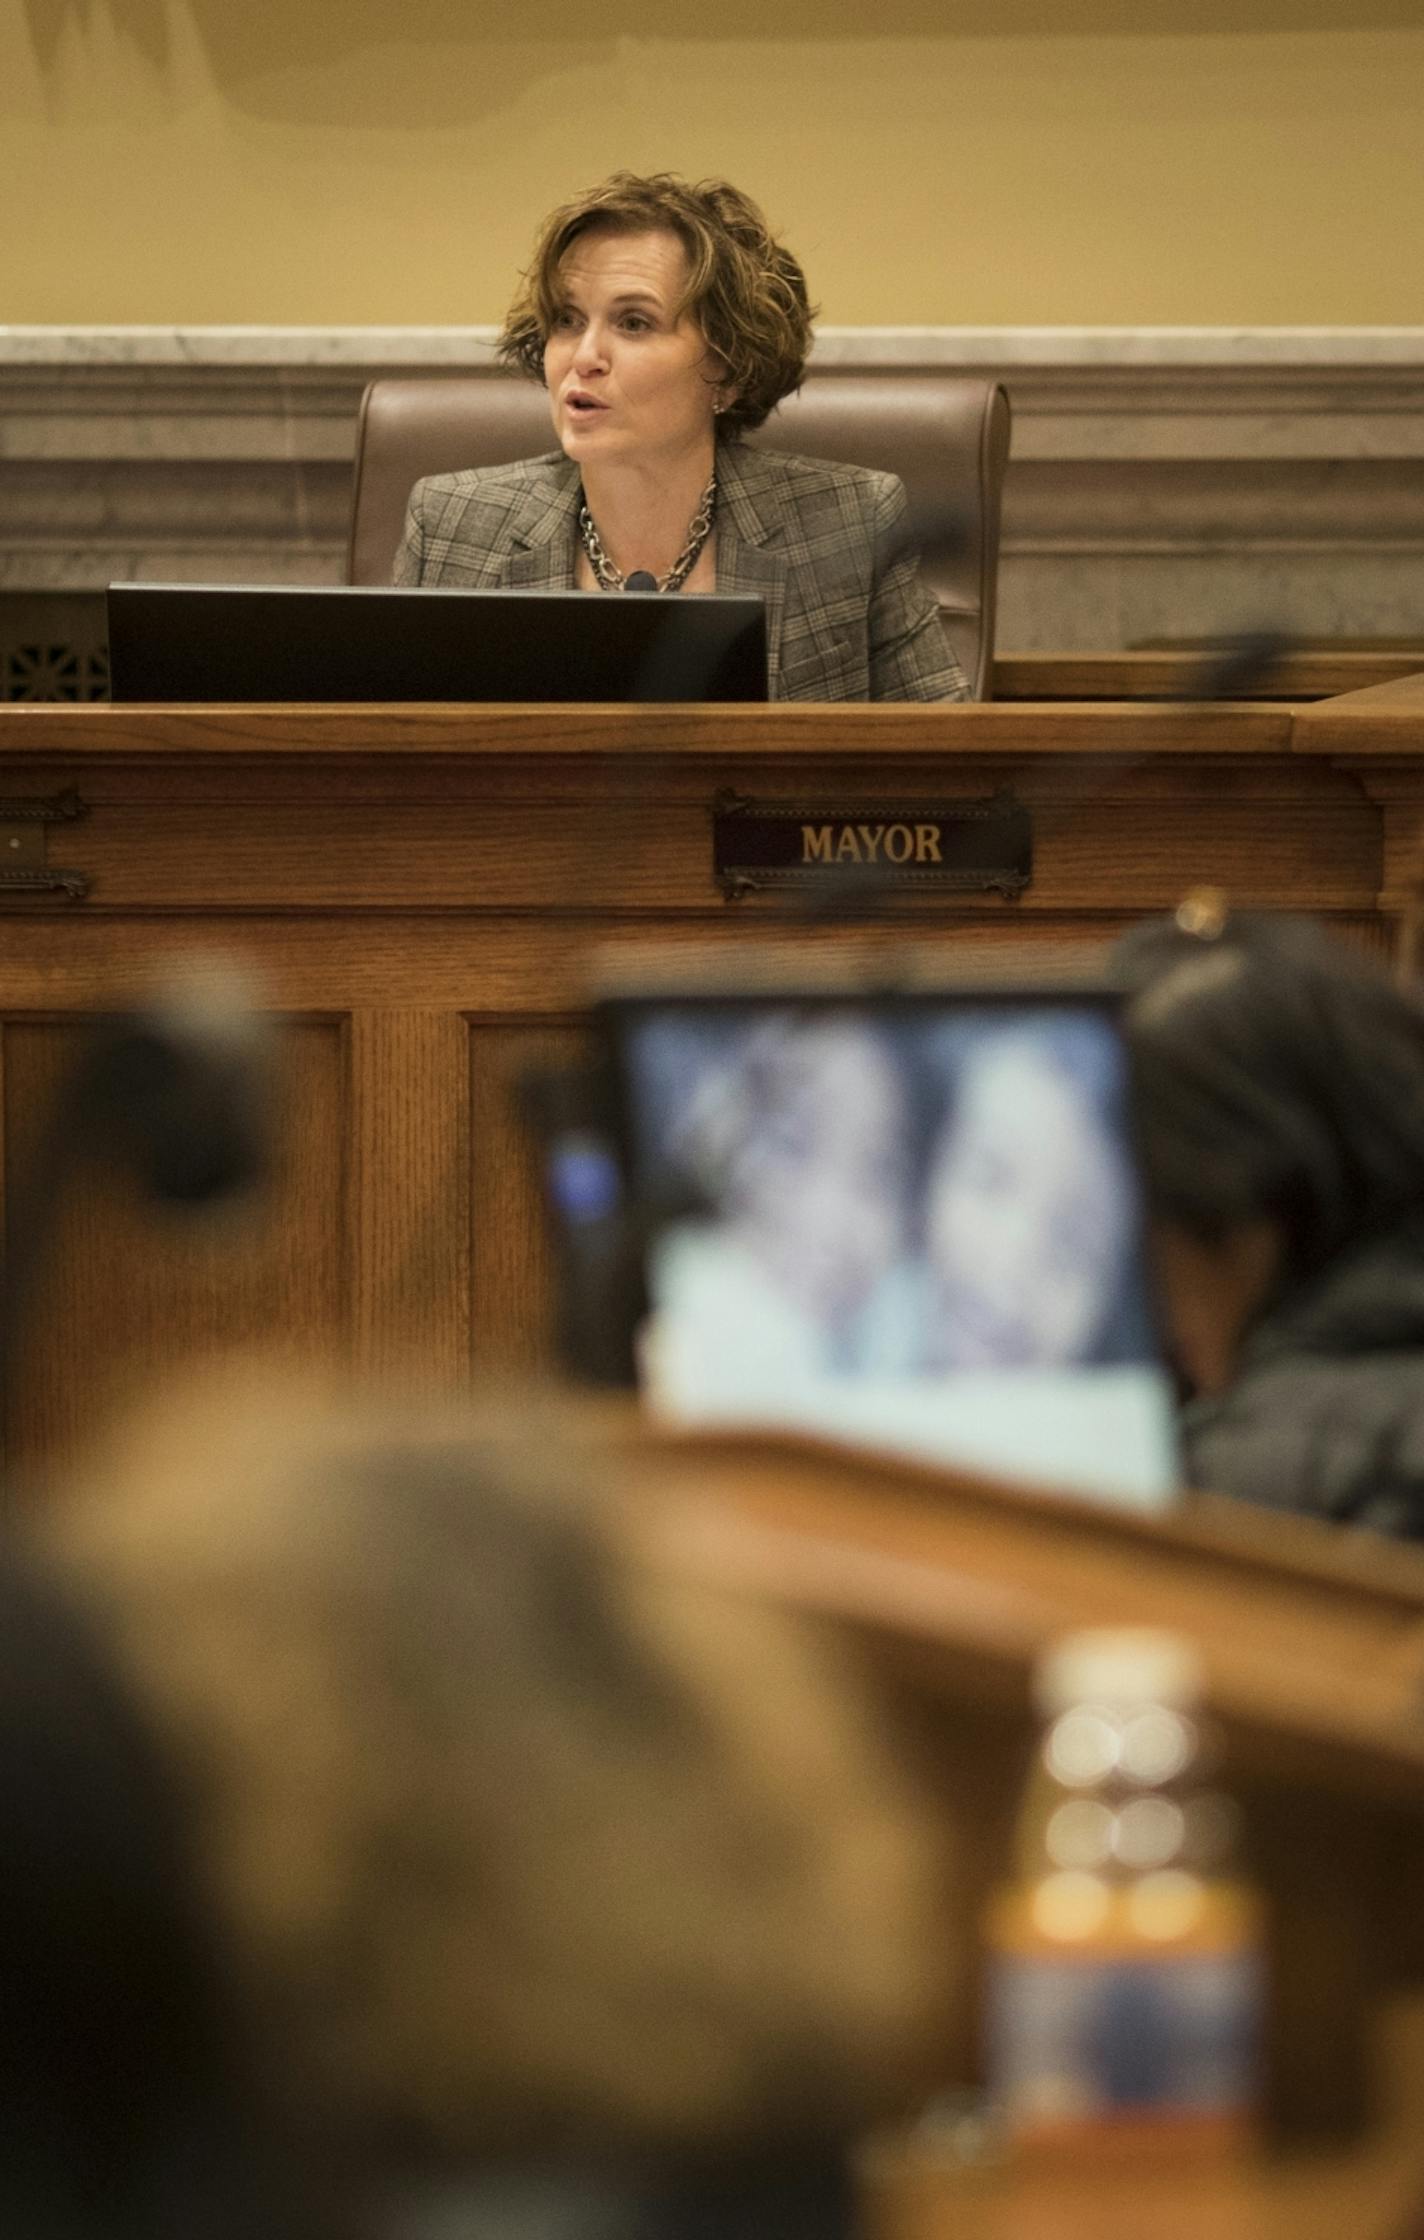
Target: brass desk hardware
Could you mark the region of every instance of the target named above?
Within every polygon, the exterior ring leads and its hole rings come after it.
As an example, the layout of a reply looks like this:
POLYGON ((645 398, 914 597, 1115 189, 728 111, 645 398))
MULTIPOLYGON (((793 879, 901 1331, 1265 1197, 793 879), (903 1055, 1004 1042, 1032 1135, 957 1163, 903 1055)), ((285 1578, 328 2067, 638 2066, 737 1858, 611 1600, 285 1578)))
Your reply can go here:
POLYGON ((70 901, 83 901, 91 885, 87 875, 74 870, 50 866, 46 857, 49 826, 76 822, 88 814, 88 808, 75 789, 71 788, 49 797, 0 799, 0 896, 61 892, 70 901))

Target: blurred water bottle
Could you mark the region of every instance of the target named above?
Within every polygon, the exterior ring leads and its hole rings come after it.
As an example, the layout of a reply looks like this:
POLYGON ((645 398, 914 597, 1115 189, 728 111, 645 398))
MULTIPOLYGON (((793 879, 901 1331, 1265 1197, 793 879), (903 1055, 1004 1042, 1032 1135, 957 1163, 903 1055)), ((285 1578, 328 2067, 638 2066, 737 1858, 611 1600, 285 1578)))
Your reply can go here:
POLYGON ((1011 2139, 1024 2148, 1064 2148, 1079 2152, 1229 2152, 1247 2141, 1259 2092, 1263 1970, 1260 1906, 1237 1868, 1235 1812, 1216 1784, 1219 1747, 1201 1712, 1202 1675, 1191 1646, 1171 1633, 1144 1630, 1088 1632, 1067 1637, 1044 1658, 1035 1681, 1043 1731, 1020 1822, 1016 1878, 991 1902, 987 1923, 988 2084, 1011 2139))

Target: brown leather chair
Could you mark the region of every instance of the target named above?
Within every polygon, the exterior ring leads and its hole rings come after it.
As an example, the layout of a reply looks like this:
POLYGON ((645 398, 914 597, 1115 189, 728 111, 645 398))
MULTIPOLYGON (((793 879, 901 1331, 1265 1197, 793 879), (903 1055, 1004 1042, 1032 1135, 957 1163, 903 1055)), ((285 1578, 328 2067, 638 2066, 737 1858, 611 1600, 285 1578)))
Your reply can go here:
MULTIPOLYGON (((896 473, 906 485, 928 580, 940 602, 947 634, 978 698, 991 690, 1002 487, 1009 449, 1010 417, 1007 393, 995 382, 915 372, 813 374, 751 439, 758 444, 896 473)), ((363 398, 357 443, 348 582, 379 585, 390 580, 410 489, 422 476, 507 462, 554 449, 546 395, 539 386, 517 376, 480 375, 463 377, 389 378, 370 383, 363 398)))

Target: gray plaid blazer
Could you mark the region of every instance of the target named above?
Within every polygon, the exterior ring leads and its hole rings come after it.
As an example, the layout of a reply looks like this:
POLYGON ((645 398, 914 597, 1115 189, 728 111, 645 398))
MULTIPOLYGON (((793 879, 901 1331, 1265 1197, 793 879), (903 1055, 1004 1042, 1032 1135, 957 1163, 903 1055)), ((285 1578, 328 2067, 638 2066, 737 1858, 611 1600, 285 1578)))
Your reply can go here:
MULTIPOLYGON (((942 701, 969 697, 967 684, 905 538, 907 506, 903 484, 888 474, 726 442, 718 448, 717 589, 766 599, 771 698, 808 701, 942 701)), ((415 484, 393 578, 397 585, 570 589, 575 587, 580 472, 576 463, 555 453, 503 466, 431 477, 415 484)))

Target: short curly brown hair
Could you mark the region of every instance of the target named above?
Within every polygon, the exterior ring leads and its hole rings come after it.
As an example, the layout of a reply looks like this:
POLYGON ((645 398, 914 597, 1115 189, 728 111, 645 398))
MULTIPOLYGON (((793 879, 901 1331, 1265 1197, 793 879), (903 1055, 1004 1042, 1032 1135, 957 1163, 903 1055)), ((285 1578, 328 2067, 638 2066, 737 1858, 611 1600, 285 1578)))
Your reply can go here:
POLYGON ((532 262, 507 317, 499 343, 500 358, 542 381, 545 345, 559 307, 559 277, 564 257, 577 237, 594 230, 669 230, 683 242, 689 260, 689 282, 681 309, 695 314, 711 353, 724 365, 733 400, 718 416, 719 427, 734 435, 761 425, 778 402, 800 385, 810 344, 813 313, 801 265, 774 237, 761 210, 746 196, 725 181, 688 182, 669 172, 642 176, 624 170, 554 211, 540 230, 532 262))

